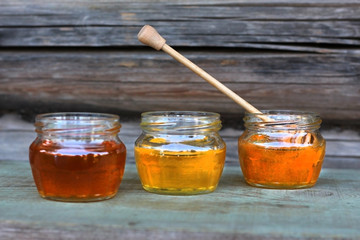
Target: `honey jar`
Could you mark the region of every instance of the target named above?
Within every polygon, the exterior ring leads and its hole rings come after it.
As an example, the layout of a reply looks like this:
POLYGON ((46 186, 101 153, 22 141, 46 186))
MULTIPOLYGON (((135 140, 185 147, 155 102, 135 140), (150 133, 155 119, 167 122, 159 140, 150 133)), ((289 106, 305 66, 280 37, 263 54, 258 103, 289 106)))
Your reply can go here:
POLYGON ((319 131, 321 120, 318 114, 310 112, 292 111, 262 111, 263 114, 258 114, 246 113, 244 119, 246 131, 238 138, 238 151, 241 168, 245 179, 248 184, 257 187, 287 189, 306 188, 315 185, 320 173, 325 153, 325 149, 326 143, 319 131), (264 117, 269 120, 264 122, 264 117))
POLYGON ((220 115, 216 113, 184 111, 170 112, 159 111, 157 112, 147 112, 142 114, 141 127, 143 131, 135 143, 135 159, 138 172, 143 188, 149 192, 161 194, 186 195, 209 193, 215 191, 222 173, 225 161, 226 145, 218 133, 221 127, 220 115))
POLYGON ((117 192, 123 176, 125 166, 126 152, 125 146, 121 141, 118 136, 121 127, 118 116, 110 114, 94 113, 51 113, 38 115, 35 122, 37 137, 30 146, 29 151, 29 158, 33 176, 36 186, 41 197, 51 200, 81 202, 105 200, 114 197, 117 192))

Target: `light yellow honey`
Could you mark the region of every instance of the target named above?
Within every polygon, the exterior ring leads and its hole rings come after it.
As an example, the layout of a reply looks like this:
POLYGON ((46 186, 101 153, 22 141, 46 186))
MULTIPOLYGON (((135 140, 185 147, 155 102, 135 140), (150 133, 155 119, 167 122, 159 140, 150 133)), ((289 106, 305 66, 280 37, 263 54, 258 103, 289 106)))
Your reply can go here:
POLYGON ((209 193, 215 190, 222 173, 224 165, 226 149, 225 148, 214 150, 197 151, 193 150, 189 151, 173 151, 135 147, 135 158, 138 172, 144 189, 150 192, 164 194, 188 195, 193 194, 209 193))

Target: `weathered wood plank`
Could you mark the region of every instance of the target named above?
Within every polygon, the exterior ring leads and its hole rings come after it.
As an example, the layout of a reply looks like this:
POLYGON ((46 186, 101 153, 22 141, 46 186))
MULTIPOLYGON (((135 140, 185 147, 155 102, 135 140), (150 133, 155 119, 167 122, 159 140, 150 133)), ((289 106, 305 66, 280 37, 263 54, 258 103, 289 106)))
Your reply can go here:
POLYGON ((340 44, 346 46, 360 45, 360 2, 351 0, 338 2, 330 1, 297 1, 293 0, 283 1, 185 1, 115 1, 51 1, 35 1, 18 0, 1 2, 0 25, 0 46, 141 46, 135 37, 141 26, 147 23, 152 24, 165 36, 170 44, 174 46, 202 46, 239 47, 267 49, 279 49, 297 51, 334 52, 342 50, 315 46, 319 44, 340 44), (301 46, 304 44, 313 44, 312 47, 301 46))
MULTIPOLYGON (((356 131, 346 130, 321 130, 322 134, 327 141, 326 155, 323 168, 337 168, 360 169, 360 153, 359 149, 360 143, 360 133, 356 131)), ((36 135, 32 124, 20 120, 18 116, 14 115, 5 115, 0 120, 0 160, 28 161, 28 148, 30 144, 35 138, 36 135)), ((132 121, 130 122, 122 122, 122 128, 119 136, 127 147, 127 164, 134 164, 134 143, 141 132, 138 121, 132 121)), ((240 169, 239 165, 237 149, 237 139, 242 134, 242 130, 237 130, 225 126, 220 132, 227 145, 226 165, 235 166, 240 169)))
POLYGON ((358 224, 360 220, 359 196, 360 176, 359 171, 326 169, 322 171, 317 185, 311 189, 299 190, 272 190, 249 187, 245 183, 238 168, 226 167, 217 190, 212 194, 196 196, 170 196, 150 194, 142 190, 134 165, 127 165, 123 181, 116 197, 107 201, 92 203, 65 203, 43 200, 38 195, 32 179, 29 164, 22 162, 0 161, 0 239, 9 239, 124 239, 265 239, 360 239, 360 231, 358 224))
MULTIPOLYGON (((236 114, 244 112, 241 108, 186 68, 163 53, 152 51, 109 50, 97 51, 81 50, 51 51, 31 50, 27 51, 3 50, 0 54, 0 109, 17 110, 24 108, 53 109, 53 111, 68 111, 72 108, 84 106, 95 108, 107 108, 116 111, 125 111, 140 112, 152 110, 202 110, 236 114)), ((331 54, 324 55, 314 54, 290 54, 268 53, 264 54, 220 51, 184 51, 185 55, 251 103, 261 109, 300 109, 319 112, 324 119, 347 120, 360 120, 360 54, 351 55, 331 54)))

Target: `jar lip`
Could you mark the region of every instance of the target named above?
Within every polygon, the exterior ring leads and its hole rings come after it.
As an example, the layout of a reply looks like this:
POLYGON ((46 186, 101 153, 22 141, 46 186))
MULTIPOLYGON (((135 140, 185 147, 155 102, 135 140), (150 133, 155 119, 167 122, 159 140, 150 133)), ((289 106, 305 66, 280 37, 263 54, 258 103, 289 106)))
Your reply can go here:
POLYGON ((211 112, 199 111, 153 111, 151 112, 145 112, 141 114, 142 120, 140 125, 143 131, 150 132, 182 132, 205 131, 211 130, 218 131, 221 127, 220 114, 211 112))
POLYGON ((256 116, 254 117, 262 116, 281 115, 306 115, 314 117, 319 117, 319 113, 310 111, 292 110, 268 110, 264 109, 266 110, 261 110, 260 109, 261 113, 252 113, 246 112, 245 115, 250 116, 256 116))
POLYGON ((244 119, 245 127, 251 129, 255 128, 264 129, 285 129, 289 130, 294 129, 318 129, 322 121, 318 113, 314 112, 307 111, 293 110, 261 110, 261 113, 246 113, 244 119), (260 116, 265 116, 273 121, 266 121, 260 116))
POLYGON ((57 112, 55 113, 50 113, 38 114, 35 119, 35 131, 39 134, 73 135, 89 136, 92 135, 100 135, 115 134, 120 131, 121 125, 119 121, 120 117, 116 115, 112 114, 102 113, 80 112, 57 112))
POLYGON ((182 117, 182 118, 186 117, 207 118, 220 118, 220 114, 212 112, 200 111, 150 111, 148 112, 144 112, 140 115, 144 118, 145 117, 157 118, 157 117, 161 118, 168 117, 182 117))
POLYGON ((53 113, 48 113, 38 114, 35 119, 38 123, 39 120, 41 122, 48 121, 90 121, 95 123, 99 121, 116 121, 120 119, 119 115, 104 113, 82 112, 57 112, 53 113))

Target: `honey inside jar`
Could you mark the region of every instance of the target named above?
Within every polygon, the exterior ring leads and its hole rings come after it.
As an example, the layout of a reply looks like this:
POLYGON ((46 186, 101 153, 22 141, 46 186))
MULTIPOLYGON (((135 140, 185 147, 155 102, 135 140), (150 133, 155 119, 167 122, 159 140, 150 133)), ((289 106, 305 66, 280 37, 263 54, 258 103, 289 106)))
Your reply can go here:
POLYGON ((55 200, 78 201, 91 201, 111 198, 117 193, 124 171, 126 152, 125 147, 122 143, 118 143, 110 141, 105 141, 99 144, 94 144, 86 146, 82 144, 67 143, 57 144, 46 140, 39 143, 33 143, 30 147, 30 162, 35 182, 37 186, 39 194, 43 197, 55 200))
POLYGON ((35 122, 37 137, 29 147, 29 158, 34 180, 40 196, 46 199, 61 201, 82 202, 105 200, 111 198, 116 195, 123 176, 126 156, 126 150, 125 146, 118 137, 118 133, 120 129, 119 117, 111 114, 89 113, 50 113, 37 115, 35 122))
POLYGON ((225 156, 225 149, 201 151, 166 151, 135 147, 135 158, 138 159, 137 164, 138 173, 141 179, 144 189, 148 191, 161 193, 186 195, 190 194, 211 192, 215 190, 218 184, 218 181, 222 173, 225 156))
POLYGON ((221 127, 220 114, 204 112, 180 112, 151 112, 143 113, 141 125, 143 131, 135 143, 135 159, 138 172, 143 188, 149 192, 161 194, 186 195, 209 193, 215 190, 221 176, 225 161, 226 146, 218 132, 221 127))
POLYGON ((304 188, 313 186, 317 182, 321 169, 325 153, 325 141, 318 131, 321 121, 316 115, 310 113, 288 112, 280 112, 272 116, 275 120, 271 123, 262 123, 256 120, 254 116, 249 116, 245 117, 245 122, 246 130, 239 139, 238 144, 239 158, 242 171, 245 179, 247 183, 253 186, 269 188, 284 188, 288 189, 295 188, 304 188))

